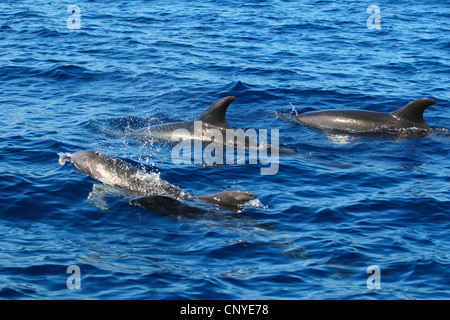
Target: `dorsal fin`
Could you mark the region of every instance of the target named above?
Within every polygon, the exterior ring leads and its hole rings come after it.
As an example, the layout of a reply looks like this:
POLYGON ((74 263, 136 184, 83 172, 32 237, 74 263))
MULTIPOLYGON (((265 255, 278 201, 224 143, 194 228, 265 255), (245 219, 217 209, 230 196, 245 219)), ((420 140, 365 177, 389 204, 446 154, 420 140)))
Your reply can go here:
POLYGON ((397 110, 389 113, 397 117, 411 121, 416 123, 425 124, 423 117, 423 113, 425 109, 434 104, 436 104, 434 100, 430 98, 420 98, 409 103, 403 107, 397 110))
POLYGON ((206 123, 218 126, 227 128, 231 128, 226 121, 225 115, 228 107, 236 98, 233 96, 228 96, 220 99, 216 101, 212 104, 205 110, 203 112, 195 121, 202 121, 206 123))

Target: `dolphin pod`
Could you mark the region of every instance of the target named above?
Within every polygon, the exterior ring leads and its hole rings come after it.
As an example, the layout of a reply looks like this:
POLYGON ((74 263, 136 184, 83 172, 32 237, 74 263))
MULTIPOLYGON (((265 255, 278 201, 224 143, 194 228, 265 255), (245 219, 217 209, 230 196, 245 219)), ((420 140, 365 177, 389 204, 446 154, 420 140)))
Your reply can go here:
MULTIPOLYGON (((129 204, 143 207, 150 210, 157 208, 172 212, 184 213, 188 211, 192 213, 207 212, 205 210, 185 204, 178 199, 198 200, 230 208, 236 208, 249 201, 258 198, 253 193, 239 190, 230 190, 207 195, 193 195, 170 183, 160 178, 158 174, 146 172, 118 158, 95 151, 83 151, 60 155, 59 164, 63 165, 69 160, 79 171, 107 185, 115 187, 130 193, 137 198, 131 200, 129 204)), ((397 134, 410 129, 416 130, 429 131, 430 127, 424 121, 423 114, 426 109, 436 102, 430 98, 423 98, 412 101, 400 109, 388 113, 384 113, 360 110, 329 110, 309 112, 293 116, 295 120, 307 126, 327 131, 334 131, 360 134, 371 133, 381 136, 386 133, 397 134)), ((215 135, 214 130, 218 131, 223 134, 228 130, 232 130, 237 140, 229 141, 223 143, 233 143, 235 147, 245 147, 258 145, 254 141, 235 130, 227 123, 225 116, 228 106, 236 99, 232 95, 215 101, 193 121, 163 124, 140 129, 132 132, 133 136, 138 138, 153 137, 167 139, 203 139, 215 135)), ((280 152, 292 153, 293 150, 280 148, 280 152)), ((269 144, 266 148, 273 148, 269 144)), ((275 145, 277 153, 279 147, 275 145)))
MULTIPOLYGON (((63 165, 68 161, 74 165, 79 171, 109 186, 116 187, 142 198, 132 200, 130 203, 134 205, 139 205, 148 208, 147 204, 163 203, 172 205, 179 199, 197 199, 224 207, 237 207, 249 201, 258 198, 254 194, 246 191, 234 190, 229 190, 207 195, 195 196, 168 182, 159 178, 159 175, 152 173, 148 173, 118 158, 95 151, 90 151, 84 150, 69 154, 60 155, 59 164, 63 165), (174 199, 173 201, 164 198, 170 198, 174 199)), ((184 205, 178 202, 179 208, 184 205)))
POLYGON ((373 133, 381 135, 384 133, 396 134, 394 133, 403 133, 405 129, 429 130, 431 128, 424 122, 423 115, 425 109, 434 104, 435 100, 428 98, 421 98, 411 102, 399 109, 389 113, 384 113, 360 110, 329 110, 310 112, 305 113, 294 116, 296 120, 304 125, 327 131, 336 131, 352 133, 373 133))

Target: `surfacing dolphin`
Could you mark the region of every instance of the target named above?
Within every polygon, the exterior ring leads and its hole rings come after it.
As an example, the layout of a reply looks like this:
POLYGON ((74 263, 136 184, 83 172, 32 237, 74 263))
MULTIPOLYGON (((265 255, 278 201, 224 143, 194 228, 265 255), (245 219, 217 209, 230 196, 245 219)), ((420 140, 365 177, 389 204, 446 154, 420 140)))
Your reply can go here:
MULTIPOLYGON (((78 151, 72 154, 66 154, 60 155, 59 164, 63 165, 68 161, 72 163, 79 171, 107 185, 118 188, 138 197, 149 197, 162 196, 177 199, 186 199, 188 200, 197 199, 225 207, 237 207, 249 201, 258 198, 254 194, 246 191, 234 190, 229 190, 207 195, 196 196, 184 191, 180 188, 160 178, 158 174, 146 172, 118 158, 95 151, 78 151)), ((131 204, 145 203, 145 198, 134 200, 131 204)))
POLYGON ((425 133, 431 130, 422 117, 426 108, 436 103, 432 98, 421 98, 411 102, 399 109, 389 113, 384 113, 360 110, 329 110, 303 113, 293 116, 297 121, 305 125, 322 130, 364 134, 391 135, 408 133, 405 131, 412 131, 409 133, 425 133))
POLYGON ((235 96, 227 96, 216 101, 212 104, 199 116, 193 121, 168 123, 164 124, 156 125, 136 130, 132 133, 138 138, 145 138, 152 137, 171 140, 192 138, 191 137, 202 139, 206 137, 205 133, 210 129, 218 129, 225 135, 225 129, 233 129, 226 121, 225 114, 230 104, 235 100, 235 96), (201 122, 201 132, 196 132, 195 121, 201 122), (183 134, 184 130, 188 131, 189 135, 190 136, 183 134), (179 129, 185 129, 183 130, 177 130, 179 129))
MULTIPOLYGON (((206 109, 193 121, 167 123, 165 124, 154 125, 136 130, 130 131, 131 136, 139 140, 142 139, 155 138, 175 141, 179 140, 196 139, 206 141, 217 141, 218 135, 220 135, 224 145, 230 145, 236 148, 248 148, 249 146, 258 147, 262 146, 252 139, 231 127, 226 120, 226 112, 231 103, 236 99, 234 96, 227 96, 217 100, 206 109)), ((277 146, 272 146, 268 144, 264 145, 269 151, 276 147, 276 152, 287 153, 295 153, 295 151, 290 149, 277 146)))

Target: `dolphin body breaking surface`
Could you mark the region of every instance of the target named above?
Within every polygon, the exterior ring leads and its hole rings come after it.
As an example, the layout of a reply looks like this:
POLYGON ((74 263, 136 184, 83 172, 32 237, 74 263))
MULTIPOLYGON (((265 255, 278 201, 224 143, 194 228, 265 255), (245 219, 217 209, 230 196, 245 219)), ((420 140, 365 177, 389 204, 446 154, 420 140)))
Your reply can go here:
POLYGON ((225 129, 233 129, 227 122, 225 116, 227 110, 230 104, 235 100, 235 96, 227 96, 216 101, 212 104, 199 116, 194 121, 180 122, 176 122, 157 125, 139 129, 134 131, 133 135, 138 138, 154 137, 156 138, 173 140, 190 139, 192 138, 203 139, 208 136, 205 133, 212 129, 217 129, 225 135, 225 129), (196 132, 195 127, 195 121, 201 122, 201 132, 196 132))
POLYGON ((268 143, 259 144, 248 136, 233 128, 226 122, 226 112, 231 103, 237 99, 233 96, 227 96, 217 100, 206 109, 193 121, 180 122, 176 122, 161 124, 130 131, 131 137, 139 140, 142 139, 154 138, 175 141, 179 140, 196 139, 206 141, 216 141, 219 134, 224 145, 243 149, 251 147, 265 148, 268 150, 283 153, 293 154, 295 151, 290 149, 281 147, 276 144, 266 144, 268 143))
POLYGON ((436 102, 430 98, 421 98, 411 102, 399 109, 389 113, 384 113, 360 110, 329 110, 309 112, 293 116, 295 120, 307 126, 326 131, 333 131, 364 134, 366 133, 395 135, 397 133, 405 133, 405 130, 416 131, 429 131, 430 127, 425 122, 423 118, 423 113, 427 108, 436 102))
POLYGON ((119 188, 141 198, 130 201, 130 204, 144 206, 149 203, 153 205, 160 203, 170 203, 172 204, 180 199, 197 199, 224 207, 237 207, 249 201, 258 198, 254 194, 246 191, 234 190, 229 190, 207 195, 196 196, 184 191, 180 188, 160 178, 158 174, 154 173, 148 173, 116 157, 111 156, 95 151, 78 151, 72 154, 66 154, 60 155, 59 164, 63 165, 68 161, 72 163, 79 171, 107 185, 119 188), (146 200, 145 197, 151 197, 154 201, 146 200), (173 199, 173 202, 169 199, 164 199, 164 197, 173 199))

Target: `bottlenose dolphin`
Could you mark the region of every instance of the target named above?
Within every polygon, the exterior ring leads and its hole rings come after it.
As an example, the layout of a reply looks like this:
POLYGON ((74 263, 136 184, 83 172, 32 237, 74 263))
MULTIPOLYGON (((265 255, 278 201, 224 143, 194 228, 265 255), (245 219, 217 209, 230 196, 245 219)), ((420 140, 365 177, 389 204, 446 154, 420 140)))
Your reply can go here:
POLYGON ((164 124, 156 125, 136 130, 132 133, 137 137, 152 137, 171 140, 192 138, 203 139, 206 137, 205 133, 210 129, 217 129, 222 132, 225 137, 225 129, 233 129, 226 121, 225 115, 229 106, 236 98, 233 96, 228 96, 220 99, 211 104, 208 108, 193 121, 168 123, 164 124), (195 121, 201 122, 200 132, 196 132, 194 129, 195 121), (183 133, 187 130, 187 134, 183 133))
MULTIPOLYGON (((150 211, 155 211, 167 215, 173 215, 177 216, 182 215, 185 217, 195 217, 210 212, 207 210, 202 208, 191 206, 176 199, 166 196, 148 196, 130 200, 130 204, 144 208, 150 211)), ((236 208, 241 204, 248 202, 250 198, 253 198, 250 193, 242 191, 226 191, 208 195, 198 196, 195 198, 231 209, 236 208)))
POLYGON ((236 130, 229 125, 226 120, 226 112, 231 103, 236 99, 234 96, 227 96, 217 100, 206 109, 193 121, 181 122, 177 122, 155 125, 135 130, 130 130, 131 137, 138 139, 142 139, 155 138, 175 141, 179 140, 196 139, 206 141, 216 141, 219 134, 223 144, 233 146, 236 148, 263 147, 270 151, 275 150, 275 152, 290 153, 295 153, 295 151, 290 149, 268 144, 262 145, 253 140, 249 137, 236 130))
POLYGON ((423 118, 423 113, 426 108, 436 103, 432 98, 421 98, 411 102, 399 109, 389 113, 384 113, 360 110, 330 110, 310 112, 292 116, 299 122, 305 125, 323 130, 336 131, 354 133, 377 133, 381 134, 385 133, 390 134, 401 133, 405 133, 405 129, 417 129, 423 131, 427 131, 431 129, 425 122, 423 118))
POLYGON ((139 197, 152 196, 165 196, 177 199, 197 199, 216 204, 225 207, 238 207, 244 203, 257 198, 254 194, 246 191, 234 190, 229 190, 207 195, 196 196, 184 191, 180 188, 160 178, 158 174, 146 172, 118 158, 95 151, 78 151, 72 154, 66 154, 60 155, 59 164, 63 165, 68 161, 72 163, 79 171, 107 185, 119 188, 130 193, 130 195, 139 197))

